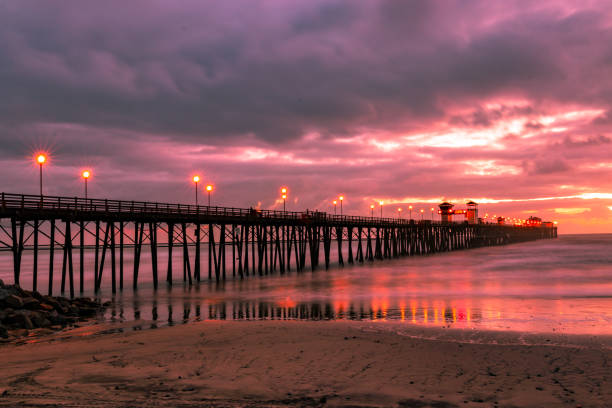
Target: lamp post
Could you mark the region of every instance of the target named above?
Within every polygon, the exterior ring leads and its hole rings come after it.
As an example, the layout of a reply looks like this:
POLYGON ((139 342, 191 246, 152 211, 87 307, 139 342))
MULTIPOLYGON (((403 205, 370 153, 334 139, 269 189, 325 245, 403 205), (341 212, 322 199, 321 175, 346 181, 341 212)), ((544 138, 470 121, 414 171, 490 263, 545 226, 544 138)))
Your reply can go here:
POLYGON ((380 207, 380 215, 382 219, 383 216, 383 206, 384 202, 383 201, 379 201, 380 207))
POLYGON ((398 208, 398 218, 401 219, 401 216, 402 208, 398 208))
POLYGON ((410 220, 412 220, 412 214, 411 216, 413 207, 412 205, 409 206, 410 220))
POLYGON ((434 209, 435 208, 431 207, 431 220, 433 223, 434 219, 434 209))
POLYGON ((342 196, 339 196, 340 206, 341 217, 343 214, 343 204, 344 196, 340 195, 342 196))
POLYGON ((334 215, 338 214, 337 213, 337 201, 335 200, 333 200, 334 211, 334 215))
POLYGON ((196 207, 198 204, 198 182, 200 181, 200 177, 198 175, 194 175, 196 176, 193 176, 193 180, 195 184, 195 199, 196 207))
POLYGON ((86 170, 82 172, 82 177, 84 180, 84 185, 85 199, 89 198, 88 197, 88 180, 91 175, 91 172, 88 170, 86 170))
POLYGON ((373 214, 375 206, 373 205, 375 204, 371 204, 370 208, 371 210, 371 216, 373 219, 373 214))
POLYGON ((288 193, 288 189, 286 187, 282 187, 281 190, 281 197, 283 200, 283 210, 285 213, 286 209, 286 201, 288 193))
POLYGON ((420 210, 421 214, 421 221, 423 221, 424 209, 422 209, 420 210))
POLYGON ((209 184, 209 185, 206 186, 206 190, 208 195, 208 205, 210 208, 211 202, 211 193, 213 190, 213 186, 209 184))
POLYGON ((42 198, 43 194, 43 165, 46 161, 46 156, 43 154, 39 154, 36 159, 38 164, 39 164, 40 170, 39 184, 40 188, 40 195, 42 198))

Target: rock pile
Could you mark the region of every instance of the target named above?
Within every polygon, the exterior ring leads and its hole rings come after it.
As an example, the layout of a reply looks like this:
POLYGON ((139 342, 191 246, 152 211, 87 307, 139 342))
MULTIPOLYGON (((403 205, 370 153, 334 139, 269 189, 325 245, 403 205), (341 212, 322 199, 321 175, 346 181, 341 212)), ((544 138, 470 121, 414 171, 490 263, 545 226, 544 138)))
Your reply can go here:
POLYGON ((45 328, 53 330, 58 330, 69 325, 74 325, 77 321, 93 317, 106 306, 88 298, 81 298, 69 299, 62 297, 45 296, 35 291, 28 291, 14 285, 6 285, 0 279, 0 338, 9 338, 9 332, 25 334, 30 330, 38 328, 45 328))

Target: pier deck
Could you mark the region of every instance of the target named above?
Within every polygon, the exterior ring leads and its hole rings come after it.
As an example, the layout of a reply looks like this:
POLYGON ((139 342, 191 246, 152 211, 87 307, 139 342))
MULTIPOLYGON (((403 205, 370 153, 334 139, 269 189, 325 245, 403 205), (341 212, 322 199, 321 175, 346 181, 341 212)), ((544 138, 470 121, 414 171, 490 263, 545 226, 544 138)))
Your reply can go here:
POLYGON ((138 287, 142 249, 149 248, 153 284, 156 289, 160 281, 158 259, 159 248, 166 248, 168 255, 165 280, 169 286, 174 282, 173 256, 182 256, 182 280, 191 284, 206 279, 223 280, 228 278, 230 261, 232 276, 242 278, 253 275, 264 275, 317 269, 323 261, 329 269, 334 254, 338 265, 369 262, 379 260, 557 237, 557 227, 535 227, 487 224, 447 223, 390 218, 332 215, 320 212, 278 211, 149 202, 0 193, 0 252, 12 252, 14 269, 14 283, 20 285, 22 253, 33 251, 32 290, 38 290, 39 259, 43 251, 48 252, 48 293, 53 292, 54 257, 59 250, 62 256, 61 293, 68 285, 71 298, 75 293, 75 263, 78 263, 78 290, 84 292, 85 273, 94 273, 94 290, 99 290, 103 279, 111 279, 113 293, 123 289, 127 263, 124 258, 125 250, 134 251, 131 266, 133 290, 138 287), (85 270, 84 250, 93 250, 95 259, 93 271, 85 270), (110 276, 105 276, 104 268, 108 261, 110 256, 110 276), (74 252, 78 252, 78 262, 73 259, 74 252), (203 261, 202 253, 207 255, 207 262, 203 261))

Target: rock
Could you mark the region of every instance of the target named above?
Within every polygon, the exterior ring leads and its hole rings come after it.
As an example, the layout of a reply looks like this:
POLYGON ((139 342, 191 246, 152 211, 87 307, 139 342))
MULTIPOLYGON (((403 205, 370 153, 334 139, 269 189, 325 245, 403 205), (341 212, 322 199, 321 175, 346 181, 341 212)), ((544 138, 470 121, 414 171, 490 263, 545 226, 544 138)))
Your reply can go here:
POLYGON ((33 329, 34 325, 28 316, 22 311, 18 311, 8 317, 7 321, 14 326, 21 328, 29 329, 33 329))
POLYGON ((23 315, 23 327, 26 329, 30 330, 34 328, 35 327, 31 320, 30 320, 28 316, 23 315))
MULTIPOLYGON (((33 311, 26 315, 31 320, 32 324, 36 327, 45 327, 45 320, 49 321, 45 318, 45 316, 40 313, 33 311)), ((46 325, 46 326, 50 325, 50 321, 48 325, 46 325)))
POLYGON ((6 297, 10 295, 9 291, 3 288, 3 287, 1 288, 0 289, 0 302, 5 300, 6 298, 6 297))
POLYGON ((43 301, 51 306, 57 311, 60 313, 62 312, 62 307, 58 301, 52 297, 50 296, 44 296, 43 299, 43 301))
POLYGON ((3 281, 4 280, 0 279, 0 287, 4 287, 5 286, 3 281))
POLYGON ((36 291, 32 291, 34 292, 31 292, 31 296, 38 300, 40 302, 44 301, 43 300, 43 295, 36 291))
POLYGON ((22 300, 24 309, 34 310, 38 308, 40 304, 38 300, 33 297, 27 297, 23 299, 22 300))
POLYGON ((50 305, 46 303, 40 303, 39 308, 39 309, 47 311, 52 311, 54 310, 53 306, 50 305))
POLYGON ((20 328, 20 329, 11 330, 8 335, 12 335, 16 337, 23 337, 27 336, 29 332, 27 331, 29 330, 25 329, 20 328))
POLYGON ((3 338, 8 338, 8 332, 6 328, 2 325, 0 325, 0 337, 3 338))
POLYGON ((71 315, 79 316, 77 315, 79 315, 79 307, 78 307, 75 305, 71 304, 70 306, 69 304, 69 311, 71 315))
POLYGON ((7 306, 8 306, 15 309, 21 309, 23 306, 23 299, 15 295, 8 295, 4 300, 7 306))

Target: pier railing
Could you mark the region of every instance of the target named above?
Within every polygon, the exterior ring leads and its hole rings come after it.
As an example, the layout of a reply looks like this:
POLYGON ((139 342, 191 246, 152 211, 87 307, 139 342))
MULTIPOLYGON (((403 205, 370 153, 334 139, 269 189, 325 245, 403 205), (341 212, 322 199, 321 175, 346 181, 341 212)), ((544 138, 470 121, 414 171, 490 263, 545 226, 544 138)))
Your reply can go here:
MULTIPOLYGON (((178 216, 182 218, 199 219, 244 219, 273 221, 306 222, 322 222, 336 224, 366 225, 370 224, 387 225, 410 225, 415 223, 438 224, 442 222, 425 219, 390 218, 386 217, 341 215, 331 214, 315 210, 301 212, 215 206, 209 206, 186 204, 128 200, 116 200, 89 198, 40 195, 12 194, 2 192, 0 196, 0 211, 5 212, 25 211, 32 212, 38 211, 47 213, 78 212, 84 216, 91 215, 114 215, 153 216, 157 215, 166 216, 178 216)), ((497 224, 482 224, 497 226, 497 224)), ((459 224, 464 222, 455 222, 459 224)))

